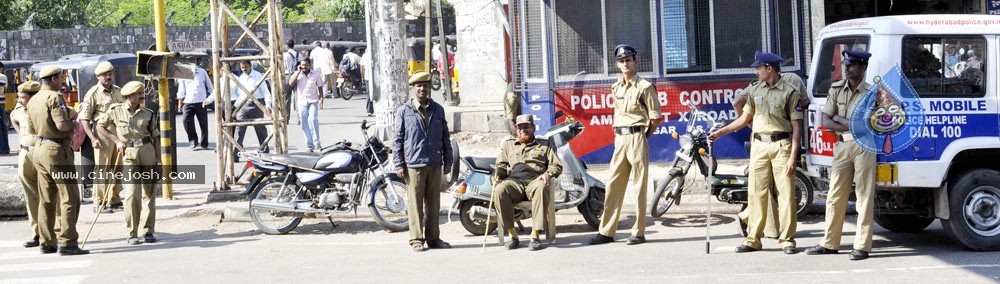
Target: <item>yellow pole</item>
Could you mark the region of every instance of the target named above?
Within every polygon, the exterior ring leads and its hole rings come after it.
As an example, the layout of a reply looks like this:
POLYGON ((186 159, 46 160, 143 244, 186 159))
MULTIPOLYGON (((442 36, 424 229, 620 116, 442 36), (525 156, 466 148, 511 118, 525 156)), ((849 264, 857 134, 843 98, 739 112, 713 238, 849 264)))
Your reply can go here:
POLYGON ((431 4, 432 0, 427 0, 425 8, 423 14, 425 21, 425 54, 424 71, 430 73, 431 71, 431 60, 432 62, 431 53, 432 42, 431 31, 431 4))
MULTIPOLYGON (((160 78, 158 83, 159 99, 160 142, 162 169, 166 172, 173 169, 174 162, 170 150, 173 144, 171 139, 173 130, 171 123, 170 103, 174 103, 169 98, 168 80, 165 78, 160 78)), ((168 51, 167 44, 165 18, 165 0, 153 0, 156 43, 157 51, 168 51)), ((168 174, 163 180, 162 187, 163 193, 163 197, 168 200, 173 200, 172 182, 168 174)))

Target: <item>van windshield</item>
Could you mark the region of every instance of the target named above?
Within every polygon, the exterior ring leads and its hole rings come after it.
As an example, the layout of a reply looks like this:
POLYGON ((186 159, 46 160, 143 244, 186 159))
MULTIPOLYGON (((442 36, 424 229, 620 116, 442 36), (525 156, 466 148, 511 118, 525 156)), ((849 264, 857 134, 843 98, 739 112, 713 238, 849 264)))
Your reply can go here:
POLYGON ((813 97, 827 97, 831 84, 845 78, 842 62, 842 52, 847 50, 856 51, 868 51, 869 41, 869 36, 848 36, 844 37, 829 38, 824 40, 819 54, 814 57, 814 60, 818 60, 813 87, 810 91, 813 97))

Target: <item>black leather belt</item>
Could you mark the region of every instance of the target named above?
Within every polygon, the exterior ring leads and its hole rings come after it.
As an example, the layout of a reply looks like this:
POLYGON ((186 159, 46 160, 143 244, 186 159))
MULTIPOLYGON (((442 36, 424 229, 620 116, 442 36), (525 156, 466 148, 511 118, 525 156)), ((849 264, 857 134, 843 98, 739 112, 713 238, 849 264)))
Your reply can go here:
POLYGON ((785 139, 791 138, 791 134, 786 132, 782 132, 784 133, 774 133, 770 134, 754 133, 753 135, 754 139, 759 140, 757 141, 768 142, 779 141, 785 139))
POLYGON ((46 141, 53 142, 59 144, 61 144, 68 141, 68 139, 64 138, 52 138, 40 137, 38 138, 42 141, 46 141))
POLYGON ((124 143, 126 147, 139 147, 143 145, 152 143, 151 139, 147 137, 147 138, 138 139, 136 140, 128 141, 124 143))
POLYGON ((641 126, 633 126, 629 127, 615 127, 614 130, 615 134, 622 135, 626 135, 643 132, 645 131, 645 127, 641 126))

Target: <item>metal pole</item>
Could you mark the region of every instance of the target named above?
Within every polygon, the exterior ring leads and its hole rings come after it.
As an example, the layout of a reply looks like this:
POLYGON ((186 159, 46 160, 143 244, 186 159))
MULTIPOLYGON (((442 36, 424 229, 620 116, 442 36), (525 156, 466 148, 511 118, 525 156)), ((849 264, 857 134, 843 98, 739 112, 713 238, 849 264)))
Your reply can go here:
MULTIPOLYGON (((165 169, 172 169, 174 162, 170 150, 173 144, 172 138, 173 128, 171 122, 173 115, 170 111, 170 104, 168 79, 161 77, 158 81, 159 108, 160 138, 161 147, 160 147, 162 166, 165 169)), ((154 20, 157 51, 165 52, 168 51, 167 45, 165 17, 165 5, 164 0, 153 0, 154 12, 154 20)), ((168 200, 173 200, 173 194, 172 181, 168 174, 163 180, 162 187, 163 193, 163 197, 168 200)))
MULTIPOLYGON (((707 184, 707 206, 705 226, 706 226, 706 242, 705 253, 710 255, 710 248, 711 232, 710 234, 711 220, 712 188, 712 183, 714 179, 714 162, 710 161, 706 164, 708 164, 708 176, 706 184, 707 184)), ((708 146, 708 157, 713 157, 713 144, 710 142, 708 146)))
POLYGON ((451 82, 451 72, 447 46, 448 44, 444 26, 444 19, 442 11, 442 0, 438 0, 437 11, 437 15, 439 36, 441 43, 439 48, 443 59, 443 63, 439 70, 440 74, 444 74, 443 79, 441 84, 444 86, 443 96, 445 97, 445 101, 452 102, 454 98, 451 82))
POLYGON ((432 0, 427 0, 426 6, 423 10, 423 14, 425 21, 425 43, 424 52, 425 54, 424 71, 430 73, 431 69, 431 60, 432 62, 431 53, 432 40, 431 31, 431 16, 432 0))

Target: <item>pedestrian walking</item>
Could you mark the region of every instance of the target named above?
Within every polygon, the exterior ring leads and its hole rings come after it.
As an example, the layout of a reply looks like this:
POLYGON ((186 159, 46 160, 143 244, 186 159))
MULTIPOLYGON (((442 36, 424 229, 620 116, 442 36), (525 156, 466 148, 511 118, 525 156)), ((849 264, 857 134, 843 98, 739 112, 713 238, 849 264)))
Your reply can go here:
POLYGON ((76 172, 73 153, 70 143, 73 132, 77 126, 73 121, 77 115, 76 111, 66 105, 63 96, 56 92, 63 84, 66 77, 60 68, 53 66, 46 66, 38 74, 42 84, 41 89, 26 106, 30 123, 37 132, 38 142, 32 152, 32 158, 37 172, 39 196, 38 222, 40 239, 40 249, 42 253, 54 253, 58 251, 61 255, 72 255, 89 254, 87 250, 80 249, 78 245, 78 234, 76 227, 80 206, 80 197, 75 178, 71 174, 76 172), (59 223, 58 240, 55 225, 57 214, 59 223))
MULTIPOLYGON (((264 109, 262 109, 255 103, 237 86, 232 86, 231 91, 236 98, 237 103, 245 101, 244 105, 237 113, 236 117, 238 121, 246 121, 264 118, 264 109)), ((253 69, 250 61, 241 61, 240 66, 242 73, 238 78, 236 82, 241 85, 243 89, 250 90, 257 86, 259 82, 264 81, 263 74, 253 69)), ((272 105, 272 97, 266 83, 261 83, 259 88, 253 92, 253 97, 264 105, 265 108, 269 110, 272 105)), ((267 136, 267 129, 265 125, 253 125, 254 131, 258 141, 259 149, 266 154, 268 150, 265 140, 267 136)), ((242 148, 248 126, 240 126, 236 128, 236 141, 242 148)), ((234 160, 238 162, 239 160, 238 156, 234 153, 234 160)), ((234 152, 238 150, 234 147, 234 152)))
MULTIPOLYGON (((86 134, 89 144, 85 141, 83 147, 92 147, 95 152, 95 171, 102 172, 108 172, 111 165, 121 164, 120 155, 118 161, 112 161, 114 150, 114 146, 107 140, 102 139, 95 128, 97 120, 105 115, 112 104, 118 104, 124 102, 120 87, 113 84, 114 74, 114 68, 110 62, 104 61, 97 65, 95 72, 98 84, 87 91, 80 109, 79 120, 86 134)), ((93 193, 94 207, 95 212, 100 208, 104 208, 102 213, 113 213, 113 207, 120 208, 122 202, 120 197, 121 185, 117 179, 104 179, 100 181, 115 183, 111 188, 101 183, 95 184, 93 193), (106 196, 111 198, 105 201, 106 196)))
POLYGON ((442 171, 446 174, 450 172, 453 159, 450 136, 442 106, 430 99, 430 72, 416 72, 408 80, 413 98, 402 105, 395 112, 393 150, 393 162, 399 176, 407 180, 407 207, 410 237, 409 243, 413 251, 423 251, 428 248, 435 249, 451 248, 450 244, 440 239, 439 218, 442 171))
POLYGON ((32 126, 25 107, 33 96, 41 89, 41 83, 34 81, 28 81, 18 86, 18 91, 17 104, 10 114, 13 127, 18 134, 20 149, 18 155, 18 175, 24 192, 26 209, 27 209, 29 222, 33 237, 24 243, 23 247, 30 248, 39 246, 38 214, 39 204, 38 179, 31 153, 37 142, 36 130, 32 126))
POLYGON ((322 95, 323 88, 321 75, 313 70, 311 59, 304 58, 299 61, 298 69, 291 77, 289 84, 295 88, 297 95, 298 110, 300 115, 299 120, 306 138, 307 149, 311 152, 318 151, 322 148, 318 128, 318 110, 322 104, 324 99, 322 95))
POLYGON ((823 126, 837 134, 837 141, 834 146, 834 154, 825 217, 826 230, 820 244, 806 250, 807 254, 813 255, 822 254, 837 254, 840 246, 846 210, 852 189, 852 183, 857 185, 853 187, 856 196, 857 222, 857 230, 855 234, 853 248, 849 256, 850 260, 862 260, 868 258, 872 247, 872 225, 874 212, 876 155, 863 150, 854 140, 850 132, 850 119, 857 103, 870 87, 864 80, 865 74, 871 54, 863 51, 843 51, 845 79, 834 83, 830 86, 828 102, 822 110, 823 126))
POLYGON ((626 43, 616 46, 614 52, 617 65, 623 76, 612 85, 611 91, 614 98, 614 150, 610 168, 612 172, 608 185, 599 231, 588 243, 592 245, 613 242, 621 212, 624 196, 628 187, 637 190, 636 210, 636 220, 632 230, 632 236, 626 240, 627 246, 645 243, 645 225, 649 156, 649 147, 648 140, 662 121, 661 107, 654 85, 637 75, 637 51, 626 43))
POLYGON ((752 83, 745 89, 748 99, 741 116, 735 121, 709 135, 709 140, 714 140, 723 135, 734 132, 750 124, 752 119, 753 139, 750 156, 750 173, 748 199, 749 206, 748 235, 742 245, 736 248, 737 253, 757 251, 762 249, 761 239, 767 214, 767 199, 771 197, 770 187, 772 183, 777 192, 779 222, 781 229, 778 242, 786 254, 797 254, 795 235, 797 222, 795 195, 793 186, 796 165, 795 160, 801 137, 801 123, 803 116, 798 86, 793 85, 781 79, 780 69, 782 57, 771 53, 757 52, 754 63, 750 66, 756 69, 758 80, 752 83))
POLYGON ((145 98, 142 94, 144 86, 141 82, 133 81, 126 84, 122 89, 122 94, 126 102, 115 105, 108 110, 108 114, 100 120, 98 130, 105 139, 112 142, 123 161, 122 173, 131 180, 126 180, 125 191, 125 219, 128 232, 127 243, 133 245, 144 243, 154 243, 158 240, 154 237, 155 216, 155 199, 156 195, 154 186, 159 179, 153 178, 145 178, 145 173, 158 173, 150 176, 155 177, 162 172, 158 153, 160 153, 158 122, 155 112, 143 106, 145 98), (140 223, 144 232, 142 240, 137 237, 140 223))
POLYGON ((196 67, 194 77, 194 79, 184 79, 178 80, 177 98, 183 102, 183 122, 191 150, 197 150, 198 145, 203 150, 208 150, 208 129, 207 112, 206 107, 209 103, 208 99, 213 90, 212 79, 203 68, 196 67), (199 137, 195 124, 196 117, 201 131, 201 136, 199 137))

